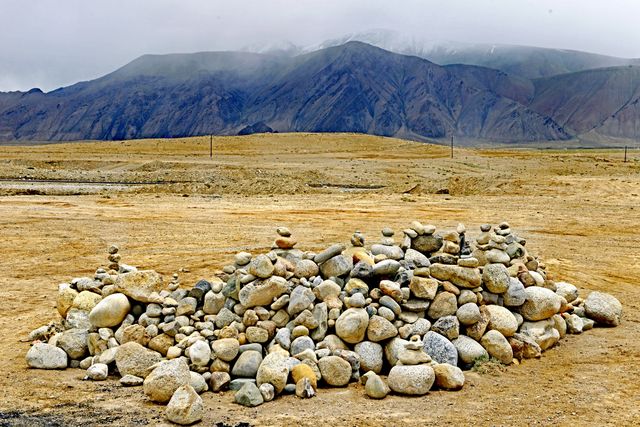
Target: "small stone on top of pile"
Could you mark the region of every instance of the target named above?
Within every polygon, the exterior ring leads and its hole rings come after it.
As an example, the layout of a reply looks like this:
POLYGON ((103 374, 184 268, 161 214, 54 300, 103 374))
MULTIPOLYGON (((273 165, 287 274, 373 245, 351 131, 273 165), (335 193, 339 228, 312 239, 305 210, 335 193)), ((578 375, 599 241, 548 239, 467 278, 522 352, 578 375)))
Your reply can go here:
POLYGON ((516 360, 536 358, 568 334, 579 334, 595 326, 616 326, 621 322, 622 306, 614 296, 592 291, 585 300, 579 297, 578 289, 570 283, 552 280, 543 263, 526 250, 526 241, 516 236, 508 223, 482 225, 476 239, 470 239, 462 223, 452 231, 438 232, 435 226, 414 221, 399 235, 386 226, 378 240, 367 249, 363 232, 354 231, 349 244, 336 243, 317 252, 300 250, 289 228, 279 226, 270 252, 256 254, 241 251, 222 270, 183 289, 176 273, 166 285, 159 273, 122 264, 117 246, 109 247, 108 265, 97 269, 94 277, 81 277, 60 285, 56 304, 60 319, 33 331, 29 337, 34 343, 25 356, 30 367, 44 369, 85 368, 85 380, 104 381, 111 375, 119 375, 122 386, 141 386, 151 401, 167 405, 166 417, 177 424, 190 424, 202 419, 204 408, 200 393, 234 390, 236 403, 256 407, 286 392, 301 398, 312 398, 321 386, 342 387, 360 380, 368 397, 379 400, 388 394, 423 395, 433 389, 458 390, 464 386, 464 370, 489 357, 507 365, 516 360))

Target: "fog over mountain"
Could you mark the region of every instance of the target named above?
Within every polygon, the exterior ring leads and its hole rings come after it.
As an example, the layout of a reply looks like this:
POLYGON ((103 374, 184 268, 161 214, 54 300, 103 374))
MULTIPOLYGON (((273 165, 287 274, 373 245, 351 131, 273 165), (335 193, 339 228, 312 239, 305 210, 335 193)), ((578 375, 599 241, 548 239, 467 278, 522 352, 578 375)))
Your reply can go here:
MULTIPOLYGON (((500 70, 512 75, 530 78, 545 77, 597 68, 631 65, 640 65, 640 58, 623 58, 572 50, 513 45, 507 44, 469 43, 421 38, 395 31, 381 29, 351 34, 325 41, 322 44, 296 48, 290 45, 284 52, 294 53, 315 50, 321 48, 343 44, 349 41, 359 41, 374 45, 393 52, 418 56, 442 65, 455 64, 476 65, 500 70)), ((263 51, 271 49, 278 50, 267 46, 263 51)))
MULTIPOLYGON (((204 51, 236 51, 248 46, 316 46, 345 34, 361 34, 373 28, 383 28, 402 34, 405 39, 459 42, 486 45, 503 44, 577 50, 617 57, 640 58, 640 33, 637 22, 640 11, 640 2, 633 0, 534 0, 405 0, 400 3, 383 0, 269 0, 236 0, 232 2, 217 0, 116 0, 88 2, 84 0, 34 1, 0 0, 3 20, 0 31, 0 91, 27 90, 37 87, 45 91, 100 77, 144 54, 186 53, 204 51)), ((380 46, 395 52, 393 46, 380 46)), ((376 45, 374 40, 360 40, 376 45)))

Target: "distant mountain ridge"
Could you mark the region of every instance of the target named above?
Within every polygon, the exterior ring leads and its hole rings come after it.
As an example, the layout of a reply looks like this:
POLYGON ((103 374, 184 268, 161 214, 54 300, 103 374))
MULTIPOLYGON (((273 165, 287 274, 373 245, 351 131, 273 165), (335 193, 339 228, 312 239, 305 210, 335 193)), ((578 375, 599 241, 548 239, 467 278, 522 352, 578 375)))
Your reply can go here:
POLYGON ((359 132, 416 139, 441 138, 451 134, 503 142, 568 139, 570 135, 550 118, 542 115, 509 98, 466 82, 464 77, 423 59, 393 53, 359 42, 349 43, 294 57, 236 52, 220 52, 179 55, 146 55, 104 77, 47 93, 10 93, 0 95, 0 138, 7 140, 125 139, 151 137, 169 137, 206 134, 234 134, 260 121, 275 131, 359 132))
MULTIPOLYGON (((419 140, 439 139, 454 135, 472 140, 496 142, 562 141, 586 134, 624 138, 640 138, 640 67, 627 65, 531 79, 519 73, 467 64, 438 65, 417 55, 402 55, 357 40, 296 55, 291 53, 203 52, 190 54, 146 55, 103 77, 46 93, 39 91, 0 93, 0 140, 56 141, 90 139, 104 140, 213 134, 228 135, 266 131, 357 132, 419 140)), ((560 62, 556 69, 566 69, 568 61, 560 62)), ((421 44, 414 43, 412 48, 417 52, 421 44)))

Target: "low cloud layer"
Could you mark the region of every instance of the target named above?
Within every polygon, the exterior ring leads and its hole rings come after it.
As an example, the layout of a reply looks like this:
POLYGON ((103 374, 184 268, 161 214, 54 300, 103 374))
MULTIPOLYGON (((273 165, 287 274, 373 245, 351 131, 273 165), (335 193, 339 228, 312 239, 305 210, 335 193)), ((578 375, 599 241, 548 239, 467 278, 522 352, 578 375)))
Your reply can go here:
POLYGON ((633 0, 614 0, 607 2, 599 0, 410 0, 395 2, 376 0, 269 0, 206 1, 202 0, 68 0, 64 1, 30 0, 0 0, 3 24, 0 29, 0 91, 21 90, 37 87, 48 90, 101 76, 143 54, 240 49, 249 46, 283 45, 288 42, 304 46, 318 44, 324 40, 377 28, 390 29, 423 39, 516 44, 581 50, 625 57, 640 57, 640 27, 637 22, 640 11, 640 2, 633 0))

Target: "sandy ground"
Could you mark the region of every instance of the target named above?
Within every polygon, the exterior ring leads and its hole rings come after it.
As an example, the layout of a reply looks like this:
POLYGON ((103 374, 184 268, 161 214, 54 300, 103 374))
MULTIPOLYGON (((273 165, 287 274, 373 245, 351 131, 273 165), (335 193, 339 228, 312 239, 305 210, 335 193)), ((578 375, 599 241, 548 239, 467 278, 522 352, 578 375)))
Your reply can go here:
POLYGON ((355 135, 297 135, 213 138, 214 159, 209 159, 209 138, 65 144, 22 148, 0 146, 0 299, 3 309, 0 318, 0 425, 156 425, 164 423, 163 407, 148 403, 141 390, 120 388, 116 378, 100 383, 81 382, 81 370, 55 372, 27 369, 24 357, 30 343, 23 342, 29 331, 55 318, 55 296, 58 283, 91 273, 106 262, 106 248, 113 243, 120 245, 124 262, 170 274, 188 268, 180 277, 185 287, 211 275, 240 250, 258 251, 270 247, 277 224, 290 226, 303 248, 317 250, 337 241, 347 241, 356 228, 368 235, 368 244, 378 240, 380 228, 388 224, 399 232, 414 218, 448 230, 463 221, 473 235, 481 223, 506 220, 528 241, 529 250, 541 256, 556 279, 574 282, 585 296, 592 289, 613 293, 624 305, 624 322, 619 328, 595 330, 567 338, 540 358, 495 374, 468 373, 465 388, 458 392, 435 391, 421 398, 389 397, 382 401, 368 400, 359 384, 343 389, 321 389, 317 397, 303 402, 289 395, 251 410, 232 403, 232 393, 203 395, 207 409, 204 425, 248 423, 252 425, 522 425, 640 425, 640 251, 640 156, 635 152, 625 164, 619 151, 457 150, 452 160, 447 148, 397 140, 355 135))

